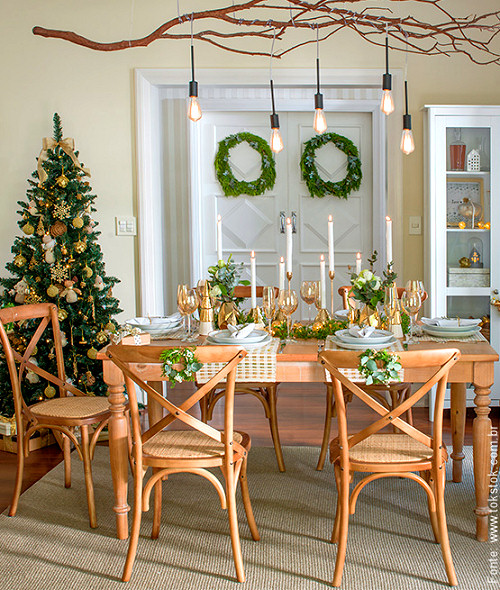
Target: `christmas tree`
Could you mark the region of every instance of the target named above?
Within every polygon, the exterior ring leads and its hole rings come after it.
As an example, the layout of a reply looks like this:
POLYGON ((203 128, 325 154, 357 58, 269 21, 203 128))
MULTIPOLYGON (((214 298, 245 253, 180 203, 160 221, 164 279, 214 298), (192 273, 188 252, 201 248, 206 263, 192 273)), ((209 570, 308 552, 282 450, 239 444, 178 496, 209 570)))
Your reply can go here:
MULTIPOLYGON (((36 170, 28 181, 27 202, 19 201, 21 219, 18 224, 24 235, 15 239, 12 251, 14 258, 6 267, 13 277, 0 279, 0 283, 4 288, 0 303, 2 307, 47 301, 56 303, 63 337, 67 379, 77 387, 91 395, 105 395, 106 387, 102 379, 102 363, 96 360, 97 350, 109 341, 110 334, 116 330, 117 324, 112 318, 120 312, 119 303, 112 295, 112 288, 119 280, 106 276, 102 254, 98 241, 97 223, 92 219, 96 195, 91 195, 91 188, 87 178, 90 174, 79 161, 72 138, 63 139, 60 116, 56 113, 54 117, 54 137, 44 139, 36 170)), ((23 381, 23 396, 28 405, 55 395, 55 389, 33 372, 28 371, 23 381)), ((42 337, 30 360, 50 372, 56 373, 55 357, 51 340, 42 337)), ((11 416, 14 412, 10 381, 6 365, 0 362, 0 415, 11 416)), ((14 347, 22 354, 36 328, 34 321, 14 325, 9 334, 14 347)))

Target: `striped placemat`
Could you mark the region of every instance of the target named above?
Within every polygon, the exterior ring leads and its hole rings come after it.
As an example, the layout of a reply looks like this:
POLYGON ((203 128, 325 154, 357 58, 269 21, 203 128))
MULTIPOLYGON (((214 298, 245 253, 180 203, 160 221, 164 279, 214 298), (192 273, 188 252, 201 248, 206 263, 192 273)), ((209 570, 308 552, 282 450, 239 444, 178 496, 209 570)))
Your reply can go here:
POLYGON ((463 338, 453 337, 443 337, 433 336, 427 333, 424 333, 416 338, 420 341, 424 341, 443 342, 443 343, 456 341, 457 342, 488 342, 488 340, 483 336, 481 332, 476 333, 471 335, 463 338))
MULTIPOLYGON (((273 339, 270 343, 248 351, 247 356, 237 365, 236 374, 236 382, 242 382, 272 383, 276 382, 276 358, 280 343, 279 339, 273 339)), ((196 373, 196 381, 199 383, 206 383, 223 367, 223 363, 210 363, 204 365, 201 370, 196 373)))

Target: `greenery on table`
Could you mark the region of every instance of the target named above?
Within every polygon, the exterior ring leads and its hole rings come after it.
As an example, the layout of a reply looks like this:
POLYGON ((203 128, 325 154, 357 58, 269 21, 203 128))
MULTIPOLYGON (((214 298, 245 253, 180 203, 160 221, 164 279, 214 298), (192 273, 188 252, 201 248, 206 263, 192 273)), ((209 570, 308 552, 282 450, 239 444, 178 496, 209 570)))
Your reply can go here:
POLYGON ((219 142, 219 146, 214 162, 216 174, 225 196, 238 196, 243 194, 253 196, 262 195, 265 191, 273 188, 276 180, 276 170, 273 155, 268 142, 262 138, 254 134, 246 132, 241 132, 230 136, 219 142), (232 171, 229 160, 229 153, 231 149, 242 142, 247 142, 249 146, 257 151, 261 157, 261 175, 255 180, 249 182, 237 180, 232 171))
POLYGON ((376 351, 371 349, 366 349, 360 356, 360 363, 357 370, 365 377, 366 385, 377 384, 386 384, 396 381, 402 381, 398 372, 402 369, 398 355, 385 349, 376 351))
POLYGON ((374 266, 377 260, 378 254, 376 249, 368 260, 371 269, 362 270, 359 274, 353 273, 351 276, 351 284, 353 287, 350 294, 354 299, 363 303, 375 309, 378 303, 384 302, 385 288, 390 286, 395 282, 397 275, 393 269, 393 261, 387 265, 387 269, 383 271, 383 279, 374 273, 374 266))
POLYGON ((300 165, 303 179, 306 183, 311 197, 317 196, 321 198, 327 195, 333 195, 342 198, 347 199, 349 193, 354 190, 358 190, 361 184, 362 177, 361 162, 358 150, 354 143, 345 137, 334 133, 325 133, 320 135, 316 135, 304 143, 304 150, 301 158, 300 165), (320 148, 331 141, 336 147, 347 155, 347 174, 342 180, 334 182, 324 180, 319 174, 315 161, 315 151, 320 148))
POLYGON ((203 364, 198 361, 195 352, 197 347, 187 347, 183 348, 173 348, 162 351, 159 358, 162 362, 162 374, 167 377, 173 388, 178 383, 186 381, 194 381, 196 372, 202 368, 203 364))
MULTIPOLYGON (((323 323, 319 323, 310 325, 293 324, 290 335, 292 338, 304 340, 311 339, 325 340, 327 336, 332 335, 339 330, 346 329, 348 325, 346 321, 331 319, 323 323)), ((273 328, 274 335, 282 340, 287 339, 287 328, 286 321, 273 328)))
POLYGON ((234 296, 234 290, 237 285, 248 285, 251 283, 247 280, 241 280, 241 275, 243 268, 243 263, 237 264, 232 261, 232 255, 229 255, 227 262, 220 260, 217 265, 211 266, 208 269, 210 288, 210 296, 221 303, 232 302, 237 305, 242 302, 244 298, 238 298, 234 296))

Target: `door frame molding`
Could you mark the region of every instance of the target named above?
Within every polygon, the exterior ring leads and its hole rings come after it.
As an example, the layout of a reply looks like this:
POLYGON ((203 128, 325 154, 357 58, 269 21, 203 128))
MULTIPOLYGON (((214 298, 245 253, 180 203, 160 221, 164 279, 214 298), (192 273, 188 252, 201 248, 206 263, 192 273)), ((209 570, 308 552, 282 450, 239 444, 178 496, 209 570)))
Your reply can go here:
MULTIPOLYGON (((156 245, 164 243, 163 218, 161 123, 161 103, 167 91, 178 92, 185 89, 191 73, 186 69, 135 69, 137 184, 137 205, 139 236, 139 309, 142 314, 161 315, 170 310, 164 310, 164 280, 165 272, 161 248, 156 245)), ((380 88, 382 70, 360 69, 353 70, 323 69, 322 74, 322 86, 324 94, 330 89, 351 90, 356 98, 325 100, 328 110, 372 113, 373 171, 374 208, 382 212, 379 219, 374 218, 373 233, 374 245, 385 260, 384 221, 386 210, 391 210, 395 228, 401 227, 402 203, 391 195, 401 194, 402 179, 401 164, 392 165, 390 179, 387 173, 387 162, 401 162, 398 141, 387 141, 386 134, 394 135, 393 124, 386 125, 386 118, 379 109, 377 100, 363 98, 363 90, 380 88)), ((270 109, 269 98, 255 99, 255 89, 267 89, 269 82, 268 69, 199 69, 197 75, 200 86, 203 111, 216 111, 227 110, 227 98, 237 87, 239 100, 231 103, 231 111, 244 110, 266 111, 270 109), (252 98, 250 110, 245 97, 252 98)), ((191 280, 201 275, 201 226, 199 199, 200 141, 199 126, 191 122, 189 126, 191 280)), ((275 90, 283 93, 279 100, 279 111, 312 111, 311 98, 294 98, 286 89, 315 88, 315 71, 311 69, 275 69, 275 90)), ((394 89, 398 97, 402 95, 402 72, 394 71, 394 89)), ((395 231, 394 251, 399 251, 400 239, 395 231)), ((397 118, 399 107, 390 119, 397 118)))

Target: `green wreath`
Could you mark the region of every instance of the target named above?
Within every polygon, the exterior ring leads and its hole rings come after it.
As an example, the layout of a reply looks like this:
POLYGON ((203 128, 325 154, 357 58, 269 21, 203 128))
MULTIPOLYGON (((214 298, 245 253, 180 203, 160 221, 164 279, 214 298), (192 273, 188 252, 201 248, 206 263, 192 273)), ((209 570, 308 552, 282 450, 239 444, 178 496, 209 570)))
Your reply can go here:
POLYGON ((220 141, 214 164, 217 177, 225 196, 238 196, 244 194, 252 196, 260 195, 274 187, 276 176, 276 172, 274 158, 268 143, 260 137, 251 133, 245 132, 241 132, 227 137, 220 141), (229 161, 229 151, 237 145, 245 141, 261 155, 261 175, 255 180, 248 182, 238 180, 234 175, 231 169, 229 161))
POLYGON ((311 196, 323 197, 328 194, 347 199, 348 194, 354 190, 358 190, 362 179, 361 162, 357 148, 352 141, 340 135, 333 133, 325 133, 320 135, 316 135, 308 141, 304 143, 304 149, 300 163, 303 181, 305 181, 311 196), (331 141, 336 147, 347 155, 347 173, 343 180, 335 182, 326 181, 321 178, 315 164, 315 154, 316 150, 331 141))

